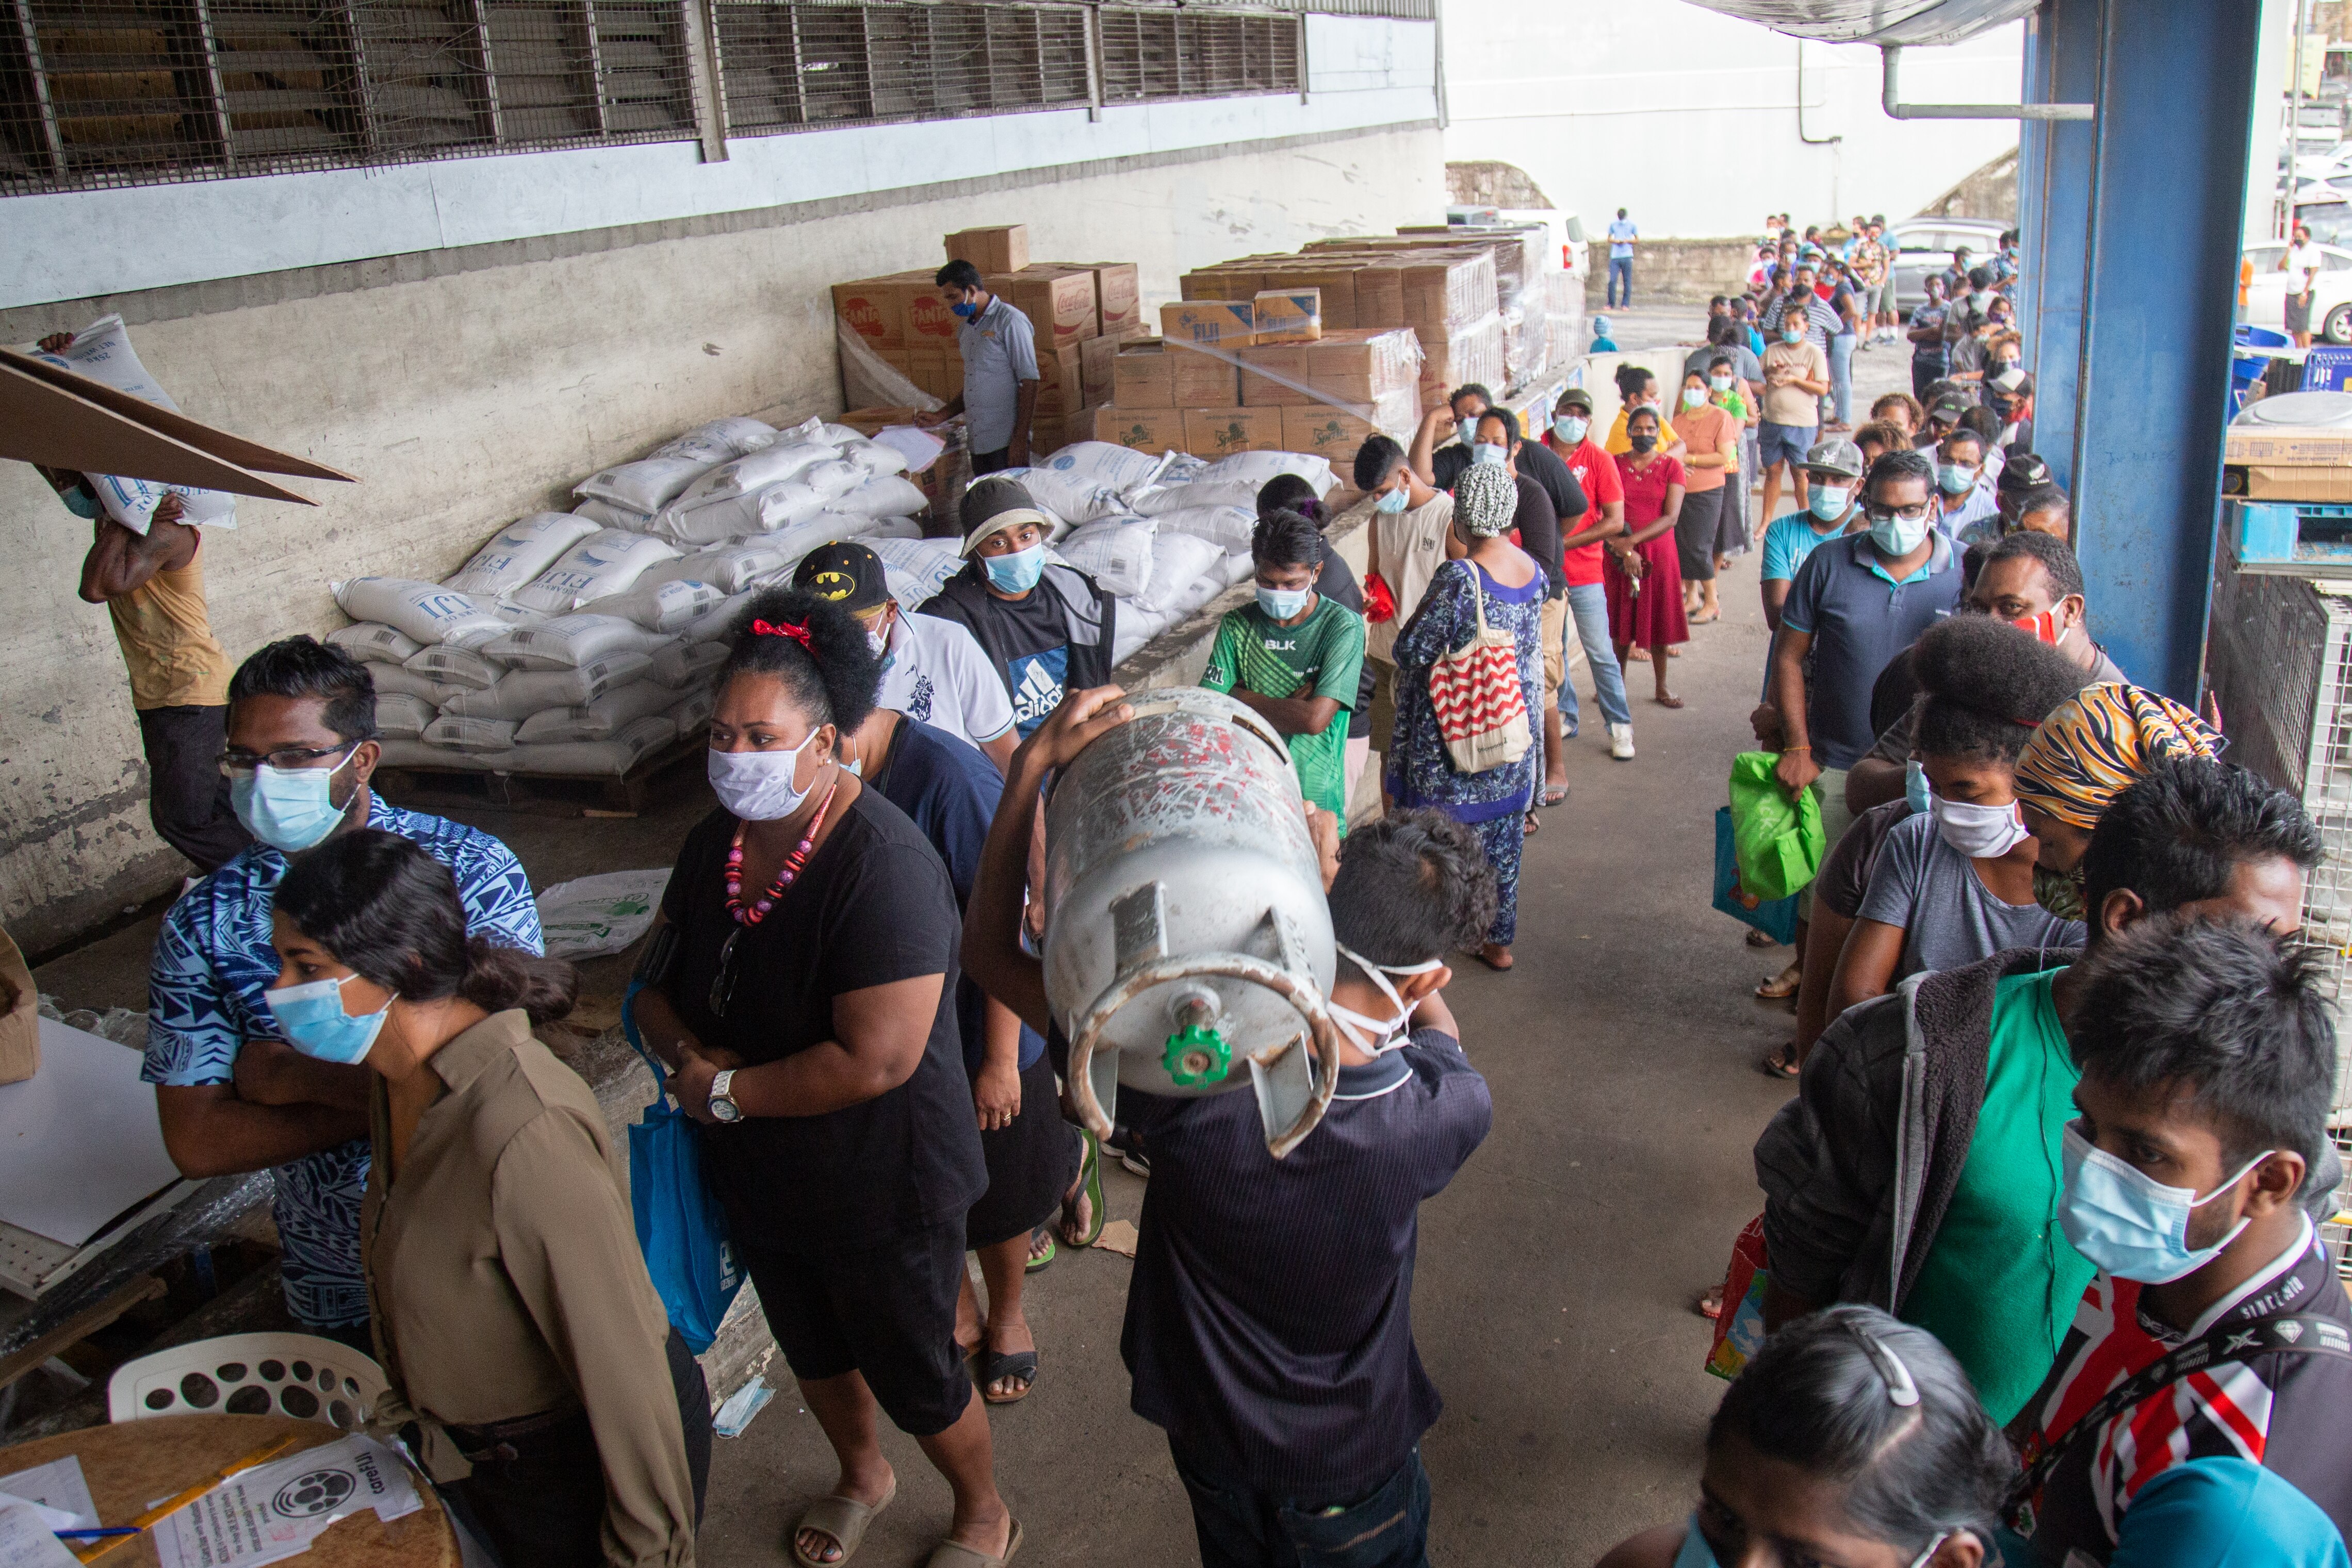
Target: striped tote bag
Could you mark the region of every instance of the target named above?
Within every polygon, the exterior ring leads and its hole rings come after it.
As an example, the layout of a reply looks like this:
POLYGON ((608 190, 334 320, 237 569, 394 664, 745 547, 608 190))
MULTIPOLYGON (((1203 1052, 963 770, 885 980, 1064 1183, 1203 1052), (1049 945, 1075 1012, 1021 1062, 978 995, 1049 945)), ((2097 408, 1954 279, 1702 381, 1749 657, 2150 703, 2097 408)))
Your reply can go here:
POLYGON ((1441 655, 1432 665, 1428 685, 1441 733, 1454 769, 1461 773, 1478 773, 1521 761, 1533 743, 1517 665, 1515 637, 1509 630, 1489 628, 1484 612, 1484 594, 1473 574, 1472 594, 1477 619, 1476 634, 1464 648, 1441 655))

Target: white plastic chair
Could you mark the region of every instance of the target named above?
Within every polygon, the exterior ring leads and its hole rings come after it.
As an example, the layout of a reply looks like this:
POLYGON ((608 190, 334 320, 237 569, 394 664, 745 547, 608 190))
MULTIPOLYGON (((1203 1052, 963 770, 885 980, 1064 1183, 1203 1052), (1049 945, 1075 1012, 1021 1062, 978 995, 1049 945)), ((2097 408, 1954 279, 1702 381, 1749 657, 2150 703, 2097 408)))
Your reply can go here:
POLYGON ((354 1431, 363 1424, 388 1386, 380 1367, 371 1357, 326 1338, 289 1331, 227 1335, 175 1346, 126 1363, 110 1376, 108 1390, 110 1421, 119 1423, 171 1415, 212 1413, 290 1415, 354 1431))

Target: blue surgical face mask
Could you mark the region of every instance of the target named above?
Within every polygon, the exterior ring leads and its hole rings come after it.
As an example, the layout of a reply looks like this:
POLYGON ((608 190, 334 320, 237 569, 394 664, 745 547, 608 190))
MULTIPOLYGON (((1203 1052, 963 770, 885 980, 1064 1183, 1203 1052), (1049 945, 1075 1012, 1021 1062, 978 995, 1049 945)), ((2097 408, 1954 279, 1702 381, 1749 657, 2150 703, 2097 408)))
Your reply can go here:
POLYGON ((1976 469, 1970 466, 1949 462, 1939 462, 1937 470, 1938 487, 1945 494, 1956 496, 1966 493, 1976 482, 1976 469))
POLYGON ((1809 490, 1808 508, 1813 517, 1824 522, 1835 521, 1844 516, 1850 505, 1851 489, 1847 487, 1831 485, 1815 481, 1809 490))
POLYGON ((1045 563, 1044 545, 1040 543, 1025 549, 982 558, 984 570, 992 584, 1001 591, 1011 594, 1025 594, 1041 580, 1045 563))
POLYGON ((1930 784, 1922 763, 1916 758, 1906 761, 1906 801, 1914 814, 1927 815, 1932 811, 1932 793, 1930 784))
POLYGON ((1562 416, 1556 418, 1553 426, 1554 433, 1564 444, 1576 445, 1583 442, 1589 427, 1589 422, 1584 416, 1562 416))
POLYGON ((1783 328, 1781 334, 1783 342, 1793 345, 1804 342, 1807 335, 1806 329, 1802 326, 1792 322, 1783 328))
POLYGON ((96 499, 79 483, 60 493, 60 499, 68 510, 78 517, 87 520, 96 520, 101 513, 101 509, 96 499))
POLYGON ((1256 603, 1263 613, 1277 621, 1287 621, 1304 612, 1312 593, 1311 589, 1284 590, 1259 585, 1255 590, 1256 603))
POLYGON ((2073 1122, 2063 1131, 2064 1189, 2059 1218, 2067 1238, 2083 1256, 2112 1276, 2156 1285, 2181 1279, 2217 1257, 2251 1222, 2246 1216, 2210 1247, 2189 1248, 2184 1237, 2192 1211, 2231 1191, 2272 1151, 2260 1154, 2201 1199, 2192 1190, 2168 1187, 2089 1142, 2073 1122))
POLYGON ((982 308, 973 302, 958 302, 950 306, 951 312, 960 319, 969 321, 975 319, 982 308))
POLYGON ((1471 447, 1471 460, 1474 465, 1500 466, 1505 464, 1508 456, 1507 448, 1502 445, 1491 443, 1474 443, 1471 447))
POLYGON ((1930 525, 1926 516, 1912 520, 1891 513, 1883 518, 1873 518, 1870 529, 1870 536, 1874 545, 1885 557, 1896 558, 1907 555, 1926 540, 1930 525))
POLYGON ((265 991, 265 1001, 290 1044, 304 1055, 330 1063, 351 1065, 360 1063, 366 1056, 387 1017, 391 1001, 373 1013, 352 1016, 343 1008, 341 987, 357 975, 347 975, 265 991))
POLYGON ((1403 512, 1407 507, 1409 497, 1407 489, 1402 489, 1384 492, 1375 501, 1375 509, 1380 512, 1392 515, 1403 512))
POLYGON ((349 763, 358 742, 353 742, 352 752, 331 768, 277 769, 265 763, 257 765, 249 774, 240 772, 232 778, 231 795, 236 816, 257 839, 288 855, 312 847, 331 834, 344 816, 346 807, 337 807, 331 800, 332 778, 349 763))

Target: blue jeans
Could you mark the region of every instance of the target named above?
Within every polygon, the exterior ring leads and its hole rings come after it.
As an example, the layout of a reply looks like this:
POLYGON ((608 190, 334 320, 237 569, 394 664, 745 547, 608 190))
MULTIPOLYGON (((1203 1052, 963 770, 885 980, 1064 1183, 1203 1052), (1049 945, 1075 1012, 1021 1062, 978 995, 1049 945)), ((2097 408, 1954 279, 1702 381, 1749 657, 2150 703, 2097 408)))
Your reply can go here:
POLYGON ((1613 258, 1609 260, 1606 290, 1607 304, 1612 309, 1622 304, 1630 308, 1632 292, 1633 261, 1632 257, 1613 258), (1622 282, 1622 297, 1621 301, 1619 285, 1622 282))
MULTIPOLYGON (((1630 725, 1631 716, 1622 673, 1611 643, 1605 584, 1570 585, 1565 592, 1570 619, 1563 628, 1563 656, 1566 637, 1570 629, 1580 643, 1594 682, 1596 700, 1607 722, 1630 725)), ((1559 694, 1564 737, 1572 737, 1580 731, 1580 713, 1571 671, 1562 680, 1559 694)))
POLYGON ((1203 1568, 1427 1568, 1426 1542, 1431 1505, 1431 1485, 1416 1448, 1394 1474, 1366 1496, 1338 1505, 1281 1498, 1198 1472, 1171 1438, 1176 1468, 1191 1499, 1203 1568))
POLYGON ((1852 363, 1858 342, 1858 333, 1842 332, 1830 337, 1829 356, 1833 418, 1840 423, 1850 423, 1852 397, 1852 363))

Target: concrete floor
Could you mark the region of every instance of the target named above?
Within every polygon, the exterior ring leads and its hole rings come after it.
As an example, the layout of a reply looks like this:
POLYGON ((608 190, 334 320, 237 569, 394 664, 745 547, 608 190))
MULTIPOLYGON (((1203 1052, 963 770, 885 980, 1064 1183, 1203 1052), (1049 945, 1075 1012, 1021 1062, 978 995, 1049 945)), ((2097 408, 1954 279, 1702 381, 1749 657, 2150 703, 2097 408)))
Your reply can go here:
MULTIPOLYGON (((1745 947, 1742 928, 1708 908, 1713 813, 1733 753, 1743 748, 1767 644, 1750 552, 1723 577, 1724 620, 1698 630, 1671 678, 1689 706, 1673 713, 1653 705, 1647 666, 1630 668, 1639 757, 1613 763, 1580 670, 1587 732, 1569 748, 1572 794, 1527 847, 1515 972, 1460 971, 1447 994, 1496 1101, 1494 1132, 1447 1192, 1425 1206, 1414 1306, 1421 1355, 1448 1405, 1423 1448, 1434 1487, 1432 1558, 1444 1563, 1582 1564, 1635 1530, 1681 1518, 1692 1505, 1704 1427, 1723 1386, 1701 1369, 1710 1327, 1688 1310, 1699 1289, 1721 1276, 1734 1235, 1759 1206, 1748 1154, 1756 1133, 1790 1092, 1753 1066, 1789 1030, 1789 1016, 1748 994, 1789 953, 1745 947)), ((1023 1562, 1174 1568, 1197 1562, 1188 1510, 1159 1431, 1132 1415, 1117 1349, 1129 1263, 1101 1249, 1068 1254, 1032 1280, 1027 1305, 1044 1365, 1034 1394, 992 1414, 1001 1484, 1027 1532, 1023 1562)), ((789 1525, 835 1478, 828 1449, 779 1362, 769 1369, 780 1394, 740 1438, 719 1442, 699 1555, 717 1568, 786 1563, 789 1525)), ((507 838, 540 887, 593 870, 664 864, 709 799, 688 769, 639 819, 598 821, 432 805, 507 838)), ((885 1432, 902 1490, 857 1559, 878 1568, 919 1563, 948 1525, 949 1493, 909 1439, 885 1432)), ((42 967, 38 984, 77 1006, 142 1006, 152 919, 42 967)), ((1907 353, 1883 349, 1856 356, 1856 421, 1876 393, 1907 384, 1907 353)), ((1697 311, 1620 321, 1629 358, 1687 333, 1697 311)), ((1105 1176, 1112 1217, 1138 1218, 1143 1184, 1114 1166, 1105 1176)), ((617 989, 621 960, 603 960, 589 978, 596 990, 617 989)), ((1615 399, 1603 374, 1594 384, 1608 419, 1615 399)))

